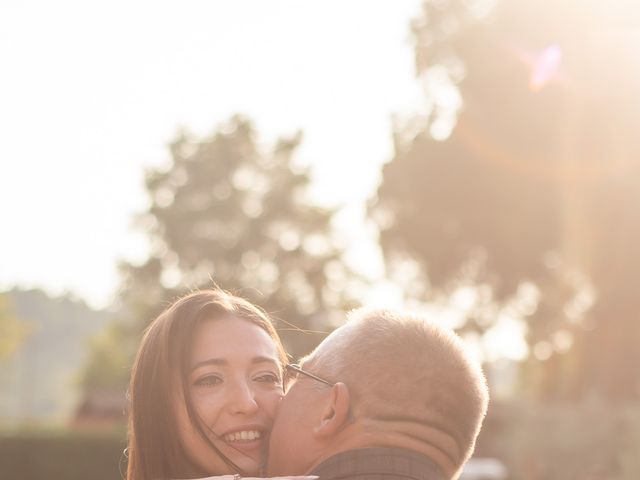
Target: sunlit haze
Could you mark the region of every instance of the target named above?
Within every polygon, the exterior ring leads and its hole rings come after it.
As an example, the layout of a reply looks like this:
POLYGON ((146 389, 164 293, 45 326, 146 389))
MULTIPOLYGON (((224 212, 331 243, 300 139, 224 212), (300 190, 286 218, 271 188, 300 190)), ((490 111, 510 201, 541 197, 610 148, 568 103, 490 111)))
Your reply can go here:
MULTIPOLYGON (((291 434, 299 444, 297 460, 319 456, 322 441, 308 440, 316 410, 305 404, 332 395, 336 414, 324 433, 334 447, 311 471, 332 472, 333 466, 361 454, 404 469, 429 465, 464 480, 640 480, 640 473, 640 331, 640 0, 186 0, 88 1, 0 0, 0 477, 18 480, 187 478, 236 472, 276 474, 273 445, 291 434), (463 344, 424 324, 432 322, 457 332, 463 344), (357 338, 333 330, 356 318, 357 338), (350 445, 375 446, 381 438, 389 449, 348 451, 350 445), (484 379, 467 354, 481 366, 491 399, 486 416, 484 379), (306 372, 292 372, 300 359, 306 372)), ((282 474, 295 474, 295 465, 283 466, 282 474)))
POLYGON ((144 169, 168 162, 166 146, 180 127, 203 136, 237 112, 254 120, 261 139, 267 145, 279 136, 303 130, 304 136, 297 160, 312 166, 315 197, 323 203, 345 206, 341 224, 352 246, 349 257, 365 272, 375 276, 380 273, 380 259, 362 222, 364 202, 378 183, 381 164, 391 158, 391 115, 420 110, 421 96, 414 77, 413 53, 409 40, 409 22, 419 11, 420 1, 374 2, 362 0, 313 2, 249 0, 225 1, 81 2, 7 1, 0 4, 0 132, 0 214, 3 232, 0 253, 0 288, 41 287, 54 294, 70 290, 98 308, 108 305, 117 285, 117 259, 142 260, 147 249, 145 237, 131 228, 133 214, 145 210, 144 169))

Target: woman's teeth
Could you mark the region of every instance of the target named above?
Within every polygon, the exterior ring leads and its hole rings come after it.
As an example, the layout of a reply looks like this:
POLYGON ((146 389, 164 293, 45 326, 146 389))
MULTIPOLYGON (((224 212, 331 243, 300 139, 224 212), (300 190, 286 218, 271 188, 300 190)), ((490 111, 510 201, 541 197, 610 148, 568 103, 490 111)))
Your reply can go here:
POLYGON ((249 441, 261 438, 261 432, 257 431, 239 431, 237 432, 231 433, 224 436, 224 440, 228 442, 249 441))

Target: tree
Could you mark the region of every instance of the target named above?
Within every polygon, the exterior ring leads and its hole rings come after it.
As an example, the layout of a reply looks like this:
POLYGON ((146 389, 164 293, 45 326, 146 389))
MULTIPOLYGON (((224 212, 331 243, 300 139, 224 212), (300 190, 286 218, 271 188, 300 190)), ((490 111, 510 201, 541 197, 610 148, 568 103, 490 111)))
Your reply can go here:
MULTIPOLYGON (((336 308, 342 310, 355 305, 349 297, 349 282, 355 278, 341 260, 341 247, 331 228, 332 211, 312 204, 306 194, 310 178, 306 170, 294 164, 293 157, 302 136, 279 140, 271 152, 263 152, 258 146, 255 130, 247 119, 235 116, 207 138, 199 139, 182 131, 170 145, 171 161, 167 168, 154 169, 147 173, 146 186, 150 201, 150 208, 138 218, 138 224, 147 234, 151 245, 149 258, 140 265, 126 263, 121 265, 123 320, 95 345, 95 355, 85 383, 89 387, 96 378, 102 378, 105 385, 121 382, 122 369, 115 365, 108 367, 99 358, 106 358, 117 344, 128 352, 125 357, 131 359, 144 327, 175 298, 191 289, 211 286, 215 283, 255 302, 274 316, 288 352, 295 356, 310 351, 337 322, 336 308)), ((114 351, 111 358, 123 358, 114 351)))
POLYGON ((622 39, 606 29, 605 18, 584 2, 502 1, 490 12, 479 8, 487 2, 425 1, 422 15, 413 25, 418 76, 426 85, 430 110, 428 118, 395 132, 396 154, 386 167, 371 214, 381 227, 381 245, 390 264, 398 255, 408 255, 420 264, 434 290, 449 292, 466 283, 490 290, 489 301, 474 312, 465 328, 483 332, 496 320, 496 304, 509 307, 532 284, 539 303, 527 323, 529 348, 545 363, 540 395, 571 398, 596 393, 617 400, 630 400, 640 396, 640 379, 627 365, 640 363, 639 297, 633 292, 639 281, 640 205, 636 196, 640 185, 640 139, 636 131, 640 120, 637 58, 622 39))
POLYGON ((12 356, 18 349, 28 336, 30 330, 28 325, 17 317, 12 307, 10 299, 7 294, 0 294, 0 361, 5 360, 12 356))

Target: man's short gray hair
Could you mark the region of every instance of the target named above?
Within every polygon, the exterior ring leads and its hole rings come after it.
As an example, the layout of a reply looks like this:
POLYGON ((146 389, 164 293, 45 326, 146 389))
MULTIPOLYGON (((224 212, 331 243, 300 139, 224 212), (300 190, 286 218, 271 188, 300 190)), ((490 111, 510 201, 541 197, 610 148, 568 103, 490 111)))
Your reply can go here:
POLYGON ((415 422, 428 425, 448 434, 456 441, 461 457, 457 460, 462 464, 472 453, 488 404, 488 393, 486 381, 479 364, 471 359, 462 341, 453 331, 438 325, 421 315, 388 310, 359 309, 350 313, 348 322, 329 336, 307 359, 316 371, 331 380, 344 382, 351 392, 354 415, 379 420, 415 422))

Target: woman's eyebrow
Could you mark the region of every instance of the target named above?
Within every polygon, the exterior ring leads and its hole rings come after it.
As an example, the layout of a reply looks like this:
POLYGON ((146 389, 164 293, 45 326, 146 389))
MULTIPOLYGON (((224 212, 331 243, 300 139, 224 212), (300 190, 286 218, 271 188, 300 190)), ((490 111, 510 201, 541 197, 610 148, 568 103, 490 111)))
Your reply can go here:
POLYGON ((198 362, 191 367, 191 371, 195 370, 203 366, 210 365, 224 366, 228 365, 228 361, 224 359, 215 358, 211 358, 198 362))
MULTIPOLYGON (((196 363, 191 367, 191 372, 203 366, 211 365, 220 366, 228 366, 229 362, 225 359, 219 358, 208 358, 210 359, 203 360, 196 363)), ((273 364, 277 366, 278 364, 277 360, 271 357, 261 356, 256 356, 251 359, 251 364, 265 363, 269 363, 273 364)))
POLYGON ((268 362, 278 366, 278 362, 275 358, 271 357, 262 356, 258 356, 253 358, 252 358, 251 362, 252 364, 263 363, 268 362))

